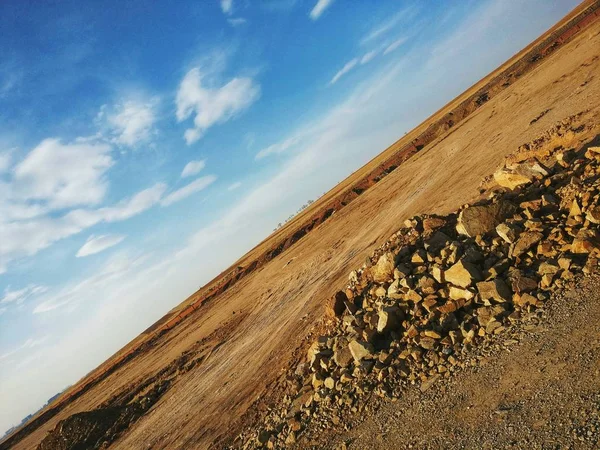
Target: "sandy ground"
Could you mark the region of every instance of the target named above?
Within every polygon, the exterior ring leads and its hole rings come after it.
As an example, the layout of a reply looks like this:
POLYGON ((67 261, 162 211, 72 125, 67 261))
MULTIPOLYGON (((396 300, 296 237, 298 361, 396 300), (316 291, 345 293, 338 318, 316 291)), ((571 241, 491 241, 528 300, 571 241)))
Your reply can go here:
POLYGON ((15 448, 32 449, 58 421, 74 413, 94 408, 117 393, 129 389, 157 372, 189 349, 202 358, 201 362, 178 376, 164 396, 114 444, 113 448, 207 448, 218 439, 235 432, 238 420, 256 400, 267 393, 293 352, 322 313, 322 303, 345 282, 348 272, 361 265, 366 255, 400 226, 404 219, 418 213, 446 213, 475 198, 481 178, 493 172, 504 156, 542 133, 557 121, 584 110, 600 115, 600 26, 597 22, 533 71, 519 80, 361 196, 291 248, 202 308, 172 331, 163 335, 152 350, 145 352, 110 376, 18 444, 15 448), (550 111, 534 124, 529 123, 546 109, 550 111))

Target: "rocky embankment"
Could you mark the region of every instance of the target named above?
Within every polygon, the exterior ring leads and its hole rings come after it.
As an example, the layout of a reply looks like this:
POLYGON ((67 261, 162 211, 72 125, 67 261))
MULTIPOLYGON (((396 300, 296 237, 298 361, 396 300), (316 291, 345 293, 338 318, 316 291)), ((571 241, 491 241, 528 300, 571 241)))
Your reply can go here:
POLYGON ((522 147, 507 159, 505 165, 485 182, 486 198, 447 216, 421 216, 410 219, 357 270, 350 273, 347 287, 335 295, 327 305, 326 332, 310 345, 305 360, 286 374, 286 395, 266 415, 259 427, 244 431, 234 442, 235 446, 276 448, 293 445, 300 439, 310 442, 310 435, 336 428, 345 429, 364 410, 367 400, 373 396, 399 398, 408 385, 418 385, 423 392, 438 380, 449 377, 466 365, 474 350, 486 346, 500 335, 518 329, 522 332, 538 323, 547 300, 578 277, 597 271, 600 251, 600 147, 581 145, 574 137, 573 128, 562 123, 538 140, 522 147), (562 145, 576 141, 576 146, 562 145))

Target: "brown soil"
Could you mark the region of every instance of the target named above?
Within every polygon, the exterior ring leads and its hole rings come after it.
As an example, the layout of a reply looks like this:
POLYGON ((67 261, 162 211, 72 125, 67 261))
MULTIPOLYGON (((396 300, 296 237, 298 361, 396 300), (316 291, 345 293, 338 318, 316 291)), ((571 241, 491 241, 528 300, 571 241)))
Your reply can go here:
MULTIPOLYGON (((242 426, 259 416, 272 395, 282 367, 286 367, 321 316, 323 302, 344 284, 348 271, 358 266, 369 252, 396 230, 403 220, 417 213, 446 213, 477 197, 480 180, 494 170, 508 152, 540 135, 554 123, 587 109, 587 120, 598 122, 600 89, 600 25, 597 20, 562 44, 553 45, 563 33, 542 39, 552 50, 534 45, 533 56, 524 59, 525 52, 475 86, 385 152, 235 264, 236 268, 210 283, 137 340, 1 444, 0 448, 34 448, 63 420, 82 412, 131 406, 161 382, 168 379, 168 386, 139 417, 125 419, 129 429, 121 429, 119 418, 107 427, 116 431, 111 436, 114 448, 204 448, 230 441, 242 426), (425 132, 433 120, 443 124, 445 116, 465 103, 471 111, 451 126, 435 128, 429 143, 395 169, 391 167, 407 156, 403 149, 425 132), (353 199, 326 220, 315 223, 304 237, 297 235, 299 229, 326 213, 331 201, 341 206, 347 193, 364 181, 370 188, 350 195, 353 199), (527 67, 519 77, 493 84, 516 60, 527 67), (186 320, 174 320, 168 329, 159 330, 193 304, 197 306, 185 312, 186 320), (473 96, 490 83, 497 88, 487 90, 487 97, 473 96)), ((100 443, 94 431, 82 426, 81 437, 100 443)), ((86 424, 90 415, 77 416, 86 424)), ((61 422, 66 429, 74 422, 61 422)), ((585 3, 597 7, 598 1, 585 3)))

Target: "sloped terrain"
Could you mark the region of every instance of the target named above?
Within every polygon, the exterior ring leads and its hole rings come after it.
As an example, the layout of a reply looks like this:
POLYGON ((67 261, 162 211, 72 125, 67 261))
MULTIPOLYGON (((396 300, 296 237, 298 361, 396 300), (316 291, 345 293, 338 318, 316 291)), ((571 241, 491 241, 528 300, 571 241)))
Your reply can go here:
MULTIPOLYGON (((89 425, 89 415, 77 415, 105 408, 125 407, 135 404, 152 385, 163 377, 169 380, 168 386, 143 414, 127 423, 128 429, 113 432, 107 442, 113 448, 206 448, 245 444, 241 439, 235 440, 242 430, 249 430, 242 436, 250 438, 256 423, 263 423, 270 407, 276 406, 287 388, 287 373, 281 370, 290 366, 290 361, 303 362, 312 339, 324 333, 323 307, 331 297, 347 283, 349 271, 361 266, 367 256, 398 230, 406 219, 417 214, 447 215, 465 203, 480 200, 480 181, 496 170, 507 154, 541 136, 555 124, 580 113, 584 124, 598 123, 600 88, 600 25, 593 21, 587 28, 551 50, 525 73, 485 100, 460 121, 437 134, 428 144, 284 251, 222 290, 208 302, 196 302, 221 281, 215 281, 173 313, 176 317, 192 303, 198 306, 163 330, 160 325, 151 330, 143 343, 117 364, 106 364, 90 383, 85 379, 50 414, 46 411, 0 446, 15 448, 36 448, 52 431, 70 428, 69 417, 84 418, 82 431, 74 437, 105 445, 89 425)), ((235 265, 245 267, 246 258, 253 259, 276 244, 291 228, 281 230, 235 265)), ((479 90, 481 85, 446 107, 450 110, 479 90)), ((407 138, 413 139, 428 126, 428 121, 407 138)), ((354 176, 362 177, 374 168, 370 166, 354 176)), ((298 221, 315 212, 310 209, 298 221)), ((438 114, 437 119, 448 113, 447 109, 438 114)))
MULTIPOLYGON (((588 144, 600 140, 600 125, 593 125, 599 118, 579 114, 556 125, 543 137, 519 149, 494 175, 497 184, 488 197, 447 216, 414 216, 379 249, 359 270, 351 272, 346 290, 337 292, 328 303, 325 330, 309 346, 306 359, 287 371, 285 395, 253 434, 238 437, 245 445, 279 447, 296 443, 298 434, 306 445, 330 446, 332 431, 361 420, 372 396, 402 400, 407 386, 418 385, 423 393, 433 384, 467 367, 481 368, 481 350, 498 349, 498 335, 510 335, 501 343, 508 348, 545 324, 545 306, 554 295, 554 303, 566 310, 576 294, 564 290, 585 283, 584 296, 589 315, 597 316, 600 312, 595 284, 581 278, 599 271, 600 231, 600 147, 588 144), (556 145, 556 138, 565 141, 567 135, 574 147, 556 145)), ((591 412, 589 427, 576 415, 569 433, 556 436, 544 426, 548 422, 561 429, 564 410, 546 408, 546 422, 543 407, 521 420, 536 418, 537 435, 522 427, 512 440, 520 446, 532 444, 530 436, 538 446, 549 440, 564 444, 580 440, 596 446, 600 441, 597 370, 588 371, 599 348, 600 329, 588 320, 583 328, 568 334, 565 326, 559 332, 565 341, 550 340, 539 351, 554 347, 557 359, 566 370, 570 349, 576 348, 584 333, 588 345, 572 372, 581 374, 578 392, 593 392, 570 403, 591 412), (576 431, 578 422, 585 432, 576 431)), ((456 445, 458 424, 455 419, 447 425, 454 433, 437 442, 422 428, 424 440, 437 445, 456 445)), ((491 441, 476 428, 469 434, 473 449, 491 441)), ((490 393, 478 390, 471 395, 472 403, 490 402, 490 393)), ((573 384, 563 374, 563 395, 573 397, 573 384)), ((578 323, 583 322, 582 308, 571 304, 578 323)), ((424 423, 417 410, 411 422, 424 423)), ((545 370, 538 360, 531 368, 545 370)), ((472 426, 472 419, 460 425, 472 426)))

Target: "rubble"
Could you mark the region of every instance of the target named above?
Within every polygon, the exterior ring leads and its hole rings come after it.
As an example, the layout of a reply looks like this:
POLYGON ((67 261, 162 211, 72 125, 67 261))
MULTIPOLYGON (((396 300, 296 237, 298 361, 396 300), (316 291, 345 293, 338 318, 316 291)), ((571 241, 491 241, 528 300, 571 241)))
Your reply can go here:
POLYGON ((457 228, 458 233, 470 237, 474 237, 478 235, 482 235, 491 231, 499 225, 507 216, 511 215, 515 208, 513 204, 503 201, 496 202, 485 205, 474 206, 463 209, 459 214, 457 228))
MULTIPOLYGON (((417 216, 410 219, 357 270, 350 273, 348 286, 335 296, 329 309, 335 313, 328 331, 314 342, 308 351, 309 373, 305 375, 290 373, 291 400, 272 410, 264 420, 274 447, 292 444, 300 438, 309 421, 340 427, 344 416, 359 412, 367 394, 396 399, 407 386, 417 383, 424 392, 434 383, 458 370, 469 351, 511 328, 537 317, 549 297, 575 276, 597 270, 600 253, 600 239, 597 226, 600 221, 600 150, 557 148, 547 152, 546 160, 524 159, 496 172, 494 178, 499 186, 510 189, 493 189, 487 198, 447 216, 417 216), (291 416, 295 421, 292 428, 288 421, 291 416)), ((242 436, 248 447, 262 446, 258 434, 242 436)))
POLYGON ((465 288, 482 279, 481 272, 477 266, 465 260, 461 260, 444 272, 444 279, 453 285, 465 288))
POLYGON ((510 189, 514 189, 520 186, 531 182, 531 177, 526 175, 515 173, 506 169, 502 169, 494 173, 494 179, 500 186, 505 187, 510 189))

